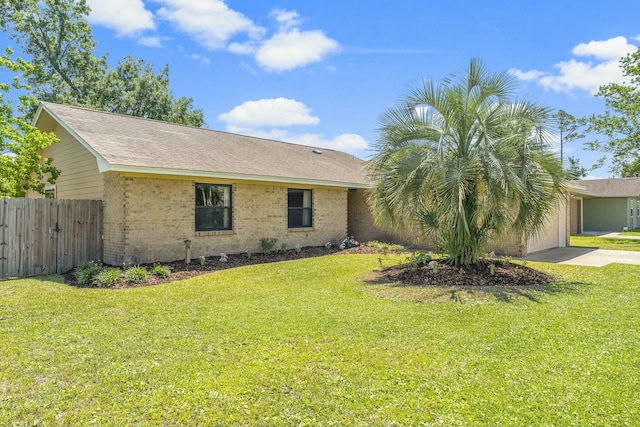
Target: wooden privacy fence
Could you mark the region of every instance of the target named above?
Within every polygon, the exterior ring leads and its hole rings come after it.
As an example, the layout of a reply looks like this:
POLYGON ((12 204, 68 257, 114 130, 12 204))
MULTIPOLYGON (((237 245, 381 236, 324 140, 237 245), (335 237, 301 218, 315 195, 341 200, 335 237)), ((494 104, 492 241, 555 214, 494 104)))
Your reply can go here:
POLYGON ((0 198, 0 279, 11 277, 27 277, 46 274, 66 272, 86 261, 102 259, 102 202, 95 200, 22 199, 0 198))

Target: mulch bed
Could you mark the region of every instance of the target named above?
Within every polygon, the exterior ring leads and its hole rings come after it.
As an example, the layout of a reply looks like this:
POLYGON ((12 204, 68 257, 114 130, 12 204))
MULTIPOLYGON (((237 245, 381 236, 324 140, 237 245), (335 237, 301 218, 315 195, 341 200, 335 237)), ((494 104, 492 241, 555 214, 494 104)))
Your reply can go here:
MULTIPOLYGON (((212 256, 205 258, 205 262, 201 265, 198 258, 193 258, 189 264, 182 260, 160 263, 164 265, 169 266, 172 274, 166 278, 157 277, 149 273, 147 282, 143 284, 130 284, 123 280, 111 288, 125 288, 155 285, 177 281, 216 271, 250 265, 276 262, 299 259, 329 255, 343 252, 348 254, 351 250, 341 250, 335 247, 329 249, 323 247, 305 247, 298 253, 292 249, 284 252, 280 251, 268 255, 260 253, 253 254, 249 258, 245 253, 235 254, 227 254, 227 262, 220 262, 220 256, 212 256)), ((84 287, 77 283, 73 270, 62 274, 64 281, 71 286, 84 287)), ((361 253, 373 253, 378 252, 372 248, 362 247, 361 253)), ((155 264, 140 264, 150 272, 155 264)))
MULTIPOLYGON (((406 265, 398 265, 387 268, 381 274, 387 281, 416 286, 509 286, 540 285, 548 283, 555 279, 551 276, 522 265, 507 263, 494 262, 495 268, 494 276, 490 274, 489 262, 483 261, 480 265, 467 267, 461 272, 460 268, 450 266, 441 261, 437 273, 430 267, 424 266, 414 271, 410 270, 406 265)), ((252 254, 251 258, 243 254, 227 254, 228 262, 221 262, 219 256, 207 257, 202 265, 197 258, 186 264, 183 260, 161 263, 170 267, 171 273, 169 277, 163 278, 157 277, 149 273, 147 282, 143 284, 130 284, 122 280, 112 288, 127 288, 162 284, 190 278, 200 275, 230 268, 337 254, 359 253, 364 254, 376 254, 381 253, 378 249, 366 246, 360 246, 354 248, 342 250, 335 247, 328 249, 324 247, 304 247, 298 254, 294 250, 280 251, 268 255, 260 253, 252 254)), ((81 287, 77 282, 73 270, 62 275, 66 283, 72 286, 81 287)), ((143 264, 150 272, 154 264, 143 264)))
POLYGON ((423 266, 413 271, 406 266, 400 265, 391 267, 382 272, 382 276, 388 281, 412 286, 530 286, 543 285, 554 281, 554 277, 526 266, 511 263, 493 262, 483 260, 480 264, 468 266, 463 268, 451 266, 443 262, 438 263, 437 273, 434 268, 423 266), (491 263, 495 268, 492 276, 490 267, 491 263))

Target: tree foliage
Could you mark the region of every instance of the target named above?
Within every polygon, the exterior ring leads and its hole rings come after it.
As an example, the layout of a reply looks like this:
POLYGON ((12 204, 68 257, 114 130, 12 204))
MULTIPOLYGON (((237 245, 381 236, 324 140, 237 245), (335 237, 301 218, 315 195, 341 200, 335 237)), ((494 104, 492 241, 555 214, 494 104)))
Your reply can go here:
MULTIPOLYGON (((598 140, 588 143, 587 147, 592 150, 610 153, 611 171, 622 176, 632 176, 640 173, 640 49, 620 59, 620 65, 627 80, 624 84, 612 83, 600 87, 597 96, 605 98, 605 113, 598 115, 590 116, 588 130, 605 136, 605 140, 598 140)), ((602 161, 606 160, 606 156, 602 161)))
POLYGON ((587 176, 589 170, 586 168, 581 166, 580 160, 572 156, 568 156, 568 165, 565 170, 565 175, 566 179, 571 180, 579 180, 587 176))
POLYGON ((94 57, 96 45, 91 28, 86 19, 90 10, 85 0, 0 0, 0 27, 9 33, 25 53, 31 56, 34 66, 25 77, 36 99, 71 105, 88 107, 116 113, 127 114, 201 127, 204 123, 202 110, 193 108, 193 99, 184 97, 178 98, 174 97, 169 86, 169 69, 166 65, 159 74, 155 73, 151 65, 130 57, 123 58, 114 69, 110 68, 106 56, 94 57))
POLYGON ((369 197, 378 224, 419 231, 448 255, 450 262, 456 265, 466 265, 478 262, 485 250, 489 236, 499 238, 515 232, 524 237, 538 233, 563 190, 562 170, 547 141, 550 118, 549 110, 533 103, 514 99, 515 79, 506 72, 492 74, 480 60, 471 60, 469 67, 463 74, 452 74, 440 83, 426 81, 405 95, 401 102, 384 113, 374 156, 367 164, 375 185, 369 197))
MULTIPOLYGON (((11 57, 12 51, 8 48, 6 54, 0 55, 0 74, 9 73, 14 74, 10 84, 0 82, 0 197, 24 197, 27 191, 31 189, 43 193, 45 185, 44 180, 45 175, 49 183, 53 184, 59 174, 58 170, 51 166, 51 159, 42 159, 39 151, 58 141, 54 134, 43 133, 30 124, 29 120, 22 115, 15 115, 13 106, 12 89, 20 91, 26 88, 25 84, 20 81, 20 74, 28 72, 32 69, 31 64, 20 59, 14 61, 11 57)), ((25 108, 37 104, 34 98, 26 96, 18 96, 19 103, 25 108)))

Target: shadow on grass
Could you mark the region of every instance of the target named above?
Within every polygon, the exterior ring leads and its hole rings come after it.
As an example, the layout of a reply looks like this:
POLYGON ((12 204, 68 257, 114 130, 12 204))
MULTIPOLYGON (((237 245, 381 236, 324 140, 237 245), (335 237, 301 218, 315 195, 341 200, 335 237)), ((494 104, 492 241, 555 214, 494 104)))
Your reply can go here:
POLYGON ((406 300, 416 302, 449 302, 466 303, 471 302, 498 301, 504 303, 513 303, 522 299, 537 303, 542 303, 542 296, 561 295, 580 295, 584 286, 591 286, 587 283, 576 281, 557 281, 542 285, 520 285, 506 286, 502 285, 490 286, 456 286, 452 285, 434 286, 423 286, 389 281, 379 274, 373 274, 362 279, 361 283, 369 290, 381 298, 406 300))
POLYGON ((4 282, 7 283, 17 281, 31 281, 46 282, 61 283, 65 283, 64 279, 61 275, 55 274, 51 274, 47 275, 36 276, 26 277, 11 277, 0 279, 0 282, 4 282))

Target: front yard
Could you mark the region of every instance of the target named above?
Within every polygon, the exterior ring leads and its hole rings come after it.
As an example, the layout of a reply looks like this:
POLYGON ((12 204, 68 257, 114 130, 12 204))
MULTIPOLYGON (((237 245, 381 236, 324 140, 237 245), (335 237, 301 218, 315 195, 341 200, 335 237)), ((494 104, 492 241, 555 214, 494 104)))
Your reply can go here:
POLYGON ((370 273, 378 267, 378 255, 350 254, 230 269, 169 284, 139 288, 107 290, 69 287, 57 276, 0 282, 0 425, 491 425, 637 425, 640 421, 640 383, 636 381, 640 364, 640 266, 613 265, 603 268, 528 263, 559 278, 556 283, 538 288, 465 289, 411 288, 381 284, 370 273))

